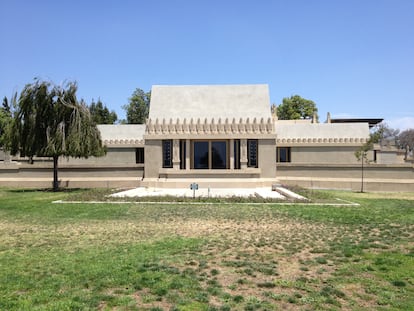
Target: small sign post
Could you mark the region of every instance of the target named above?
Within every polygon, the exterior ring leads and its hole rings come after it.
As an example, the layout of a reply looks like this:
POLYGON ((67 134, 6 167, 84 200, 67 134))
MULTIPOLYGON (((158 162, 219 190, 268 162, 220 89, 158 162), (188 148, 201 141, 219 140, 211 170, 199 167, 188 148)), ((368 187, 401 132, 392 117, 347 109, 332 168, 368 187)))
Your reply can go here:
POLYGON ((197 183, 194 183, 190 184, 190 189, 193 190, 193 199, 195 199, 195 190, 198 190, 199 185, 197 183))

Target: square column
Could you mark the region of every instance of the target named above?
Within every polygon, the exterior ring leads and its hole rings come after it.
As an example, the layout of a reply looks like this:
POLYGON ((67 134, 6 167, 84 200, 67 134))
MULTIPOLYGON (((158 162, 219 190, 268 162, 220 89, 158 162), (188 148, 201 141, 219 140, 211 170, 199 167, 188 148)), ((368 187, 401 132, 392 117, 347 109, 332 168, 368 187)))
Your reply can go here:
POLYGON ((185 164, 186 170, 190 170, 190 163, 191 165, 190 158, 190 149, 191 151, 190 139, 187 139, 186 142, 186 152, 185 159, 186 163, 185 164))
POLYGON ((172 158, 173 165, 173 169, 175 170, 179 170, 180 168, 180 153, 179 155, 180 142, 178 139, 174 139, 173 142, 173 160, 172 158))
POLYGON ((241 169, 246 169, 247 167, 248 158, 247 157, 247 139, 241 139, 240 142, 240 149, 241 154, 240 157, 240 161, 241 169))
POLYGON ((234 168, 234 139, 230 139, 230 145, 229 149, 230 155, 229 159, 230 163, 230 169, 233 170, 234 168))

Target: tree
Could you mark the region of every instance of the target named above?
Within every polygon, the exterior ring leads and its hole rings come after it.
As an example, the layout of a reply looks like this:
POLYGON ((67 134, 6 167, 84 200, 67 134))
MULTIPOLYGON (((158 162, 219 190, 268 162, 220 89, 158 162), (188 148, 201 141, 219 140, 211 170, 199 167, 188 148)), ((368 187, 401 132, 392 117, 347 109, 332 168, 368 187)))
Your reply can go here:
POLYGON ((0 107, 0 147, 2 147, 6 144, 7 140, 6 134, 7 135, 8 134, 8 130, 11 122, 12 117, 11 116, 11 110, 7 97, 4 97, 2 105, 2 107, 0 107))
POLYGON ((77 84, 73 82, 67 83, 66 88, 52 85, 52 83, 41 81, 36 78, 34 83, 26 85, 21 93, 16 105, 11 126, 10 145, 11 154, 31 157, 36 156, 53 158, 53 190, 58 191, 58 160, 60 156, 71 157, 78 157, 101 156, 105 154, 105 149, 102 145, 99 131, 93 122, 89 111, 85 103, 76 99, 77 84))
POLYGON ((400 133, 398 137, 398 143, 399 147, 406 150, 406 154, 405 157, 407 160, 408 154, 408 152, 414 150, 414 129, 407 129, 400 133))
POLYGON ((394 138, 398 135, 399 131, 398 129, 394 129, 388 126, 385 122, 381 122, 374 127, 371 132, 369 138, 366 143, 365 143, 355 152, 355 156, 359 162, 361 160, 361 192, 364 192, 364 186, 363 188, 364 180, 364 163, 369 164, 368 156, 368 152, 373 149, 374 145, 381 142, 381 140, 388 138, 394 138))
POLYGON ((312 100, 304 99, 298 95, 294 95, 289 98, 283 98, 282 104, 277 107, 277 113, 278 119, 284 120, 301 119, 312 119, 315 113, 318 119, 317 113, 317 109, 316 105, 312 100))
POLYGON ((150 102, 151 92, 146 93, 141 89, 137 88, 129 99, 129 104, 122 107, 126 112, 127 119, 127 123, 132 124, 144 124, 147 118, 148 118, 150 102))
POLYGON ((378 124, 372 129, 370 136, 370 139, 372 143, 380 143, 382 139, 391 138, 397 138, 399 131, 398 129, 394 129, 390 127, 389 126, 386 122, 382 122, 378 124))
POLYGON ((360 192, 363 193, 364 191, 364 163, 369 163, 368 158, 368 153, 373 147, 373 141, 370 136, 370 139, 364 144, 355 152, 355 156, 357 160, 361 162, 361 188, 360 192))
POLYGON ((109 109, 102 103, 100 99, 99 98, 96 104, 92 99, 92 102, 89 107, 89 108, 91 115, 92 120, 97 124, 114 124, 117 120, 118 119, 117 114, 113 111, 109 111, 109 109))

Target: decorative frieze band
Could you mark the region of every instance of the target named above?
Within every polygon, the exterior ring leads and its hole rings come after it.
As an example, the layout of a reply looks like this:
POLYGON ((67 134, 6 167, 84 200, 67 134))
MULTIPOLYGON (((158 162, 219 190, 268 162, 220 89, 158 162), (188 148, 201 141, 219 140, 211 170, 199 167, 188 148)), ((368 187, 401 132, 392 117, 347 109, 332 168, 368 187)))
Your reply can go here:
POLYGON ((350 137, 352 138, 278 138, 276 143, 328 143, 365 143, 367 140, 367 138, 354 138, 350 137))
POLYGON ((154 120, 150 119, 148 120, 146 126, 146 134, 154 135, 169 134, 274 134, 274 124, 271 118, 265 121, 262 117, 259 122, 255 117, 251 122, 249 118, 245 119, 246 120, 241 119, 237 122, 234 117, 231 121, 227 118, 223 121, 220 117, 216 122, 214 119, 208 120, 207 118, 203 120, 191 118, 189 121, 185 117, 182 121, 178 119, 174 122, 172 118, 168 121, 164 119, 160 120, 158 118, 154 120))
POLYGON ((105 140, 104 139, 103 144, 108 146, 109 145, 144 145, 144 140, 142 139, 111 139, 109 140, 105 140))

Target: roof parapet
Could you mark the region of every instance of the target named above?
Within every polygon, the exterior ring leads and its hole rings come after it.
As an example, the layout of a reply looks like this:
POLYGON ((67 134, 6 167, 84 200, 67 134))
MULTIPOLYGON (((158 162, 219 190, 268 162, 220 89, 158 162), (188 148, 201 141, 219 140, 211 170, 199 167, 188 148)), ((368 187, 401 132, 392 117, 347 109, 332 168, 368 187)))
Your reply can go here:
POLYGON ((193 118, 189 119, 185 118, 181 121, 178 117, 175 122, 171 117, 169 120, 156 118, 155 120, 151 119, 147 120, 145 133, 148 135, 158 135, 171 134, 173 135, 188 134, 207 135, 212 134, 250 134, 263 135, 274 134, 274 123, 271 117, 266 120, 262 117, 259 121, 256 117, 251 122, 249 118, 244 120, 241 118, 237 122, 235 117, 232 120, 219 118, 217 121, 213 118, 210 119, 206 118, 203 120, 199 118, 193 118))

